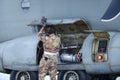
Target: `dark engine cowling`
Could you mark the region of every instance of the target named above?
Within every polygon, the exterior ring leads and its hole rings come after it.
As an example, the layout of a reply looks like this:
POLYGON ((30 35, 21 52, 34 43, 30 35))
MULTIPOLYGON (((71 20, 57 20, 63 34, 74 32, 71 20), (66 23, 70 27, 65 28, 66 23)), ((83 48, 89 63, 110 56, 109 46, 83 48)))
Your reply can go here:
POLYGON ((37 46, 37 50, 36 61, 38 65, 40 61, 44 52, 43 43, 42 41, 39 41, 37 46))

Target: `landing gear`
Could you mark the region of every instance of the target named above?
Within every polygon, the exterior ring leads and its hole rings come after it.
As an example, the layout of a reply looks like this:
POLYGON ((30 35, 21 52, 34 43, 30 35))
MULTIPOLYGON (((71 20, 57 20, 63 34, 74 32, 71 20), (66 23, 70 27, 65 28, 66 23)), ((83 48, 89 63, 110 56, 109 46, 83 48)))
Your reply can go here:
POLYGON ((109 80, 116 80, 118 76, 119 75, 110 74, 109 76, 109 80))
POLYGON ((83 71, 68 71, 64 70, 66 71, 59 71, 58 78, 58 80, 116 80, 117 79, 117 75, 108 74, 98 75, 91 75, 83 71))
POLYGON ((33 72, 21 71, 12 71, 10 76, 10 80, 38 80, 37 74, 38 76, 37 72, 33 72))
POLYGON ((58 75, 58 80, 86 80, 86 77, 84 72, 82 71, 60 71, 58 75))
POLYGON ((107 75, 102 75, 94 76, 93 75, 92 80, 116 80, 117 79, 117 75, 113 75, 109 74, 107 75))

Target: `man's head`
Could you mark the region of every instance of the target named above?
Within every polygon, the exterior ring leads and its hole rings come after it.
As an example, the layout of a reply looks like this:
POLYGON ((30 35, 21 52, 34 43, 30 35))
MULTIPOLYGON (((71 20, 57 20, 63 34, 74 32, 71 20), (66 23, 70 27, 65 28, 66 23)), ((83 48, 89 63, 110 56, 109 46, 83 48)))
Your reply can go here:
POLYGON ((55 29, 53 25, 46 25, 45 30, 45 32, 47 36, 51 34, 55 34, 55 29))

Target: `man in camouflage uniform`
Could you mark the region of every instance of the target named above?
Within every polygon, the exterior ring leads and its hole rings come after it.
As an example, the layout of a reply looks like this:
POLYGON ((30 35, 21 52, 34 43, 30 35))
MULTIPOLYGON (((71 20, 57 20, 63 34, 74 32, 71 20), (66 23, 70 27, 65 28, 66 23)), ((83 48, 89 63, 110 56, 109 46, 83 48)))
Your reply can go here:
POLYGON ((41 40, 42 42, 43 40, 44 52, 44 53, 40 62, 39 69, 39 80, 44 80, 45 75, 48 73, 50 74, 50 76, 51 80, 56 80, 57 68, 57 53, 59 52, 60 40, 60 36, 59 38, 56 34, 55 36, 55 30, 53 26, 46 26, 45 29, 46 36, 44 36, 42 35, 44 28, 44 27, 41 28, 38 34, 38 35, 41 40))

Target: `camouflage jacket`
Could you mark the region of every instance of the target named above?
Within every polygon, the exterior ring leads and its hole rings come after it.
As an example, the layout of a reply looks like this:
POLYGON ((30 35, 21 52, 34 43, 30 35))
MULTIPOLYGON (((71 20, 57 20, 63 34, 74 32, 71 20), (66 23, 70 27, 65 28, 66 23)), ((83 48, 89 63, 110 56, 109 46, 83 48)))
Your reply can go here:
POLYGON ((52 34, 48 36, 42 36, 41 39, 43 42, 44 50, 48 52, 58 52, 59 50, 60 44, 61 42, 60 37, 56 36, 58 35, 52 34))

